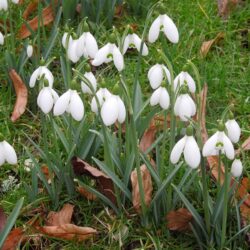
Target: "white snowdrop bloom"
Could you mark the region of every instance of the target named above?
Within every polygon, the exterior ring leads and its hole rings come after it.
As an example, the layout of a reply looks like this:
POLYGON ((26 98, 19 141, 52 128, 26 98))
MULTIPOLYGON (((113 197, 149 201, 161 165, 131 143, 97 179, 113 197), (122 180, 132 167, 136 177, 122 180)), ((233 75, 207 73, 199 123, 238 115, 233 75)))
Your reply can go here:
POLYGON ((196 89, 196 85, 194 80, 193 79, 189 74, 190 73, 186 72, 182 71, 182 72, 178 74, 174 80, 174 90, 176 91, 178 88, 186 83, 190 92, 193 93, 195 93, 196 89))
POLYGON ((240 159, 235 159, 232 164, 231 169, 231 174, 235 177, 239 177, 241 176, 243 171, 243 167, 242 163, 240 159))
POLYGON ((53 85, 54 79, 53 75, 49 69, 45 66, 39 66, 32 74, 30 78, 29 85, 32 89, 34 87, 37 80, 38 79, 42 77, 43 75, 44 77, 48 82, 49 84, 49 88, 50 86, 52 89, 53 85))
POLYGON ((178 43, 179 39, 179 34, 176 26, 170 17, 165 14, 164 15, 160 15, 155 19, 150 28, 149 32, 148 39, 150 43, 153 43, 158 39, 160 31, 162 31, 169 40, 170 42, 174 43, 178 43))
POLYGON ((4 36, 0 31, 0 45, 3 45, 4 43, 4 36))
POLYGON ((82 101, 79 95, 76 90, 73 90, 69 89, 69 90, 59 97, 54 106, 54 108, 53 112, 55 116, 57 116, 61 115, 66 112, 70 114, 74 119, 78 121, 82 120, 82 119, 84 115, 84 106, 82 101))
POLYGON ((52 88, 48 87, 43 87, 45 88, 42 88, 38 96, 37 101, 38 106, 40 107, 43 112, 43 113, 48 114, 52 109, 54 104, 55 104, 59 97, 58 95, 52 88))
POLYGON ((0 166, 4 164, 6 162, 10 164, 17 164, 17 157, 16 153, 14 149, 8 142, 4 140, 5 141, 0 142, 0 166))
POLYGON ((196 106, 192 98, 187 94, 182 94, 177 97, 174 107, 174 112, 176 116, 179 116, 182 121, 188 121, 188 119, 195 115, 196 111, 196 106))
POLYGON ((33 54, 33 46, 32 45, 28 45, 26 50, 28 58, 29 57, 30 58, 33 54))
POLYGON ((186 135, 176 143, 172 150, 170 157, 171 162, 174 164, 176 164, 179 160, 183 152, 184 156, 185 162, 193 169, 198 167, 200 163, 201 158, 200 151, 198 145, 196 141, 192 135, 188 136, 189 135, 186 135))
POLYGON ((235 155, 234 148, 232 143, 223 130, 218 130, 215 134, 208 139, 204 145, 203 150, 203 156, 205 157, 209 156, 218 155, 219 153, 219 152, 226 155, 228 159, 233 160, 235 155))
POLYGON ((123 102, 119 96, 113 95, 112 96, 105 100, 105 101, 102 106, 101 111, 101 116, 103 121, 106 126, 109 126, 113 124, 117 121, 122 124, 125 120, 126 116, 126 111, 125 106, 123 102))
MULTIPOLYGON (((62 44, 65 49, 66 49, 66 45, 68 34, 66 31, 63 35, 62 40, 62 44)), ((69 44, 73 39, 71 35, 70 35, 68 39, 69 39, 69 44)))
POLYGON ((161 84, 164 79, 165 76, 170 84, 171 82, 171 76, 169 71, 165 65, 161 64, 156 64, 149 69, 148 73, 148 77, 151 87, 154 89, 158 88, 161 84))
POLYGON ((157 105, 158 104, 160 105, 162 109, 168 109, 170 102, 170 98, 167 89, 163 87, 160 87, 154 91, 150 99, 150 105, 153 106, 157 105))
MULTIPOLYGON (((97 85, 97 81, 93 73, 91 72, 86 72, 84 75, 84 77, 88 79, 89 83, 91 84, 94 91, 95 93, 96 91, 97 85)), ((91 90, 87 84, 82 81, 81 84, 82 92, 84 93, 93 94, 92 90, 91 90)))
POLYGON ((108 43, 97 52, 95 57, 93 61, 92 60, 92 65, 97 66, 99 66, 104 63, 108 63, 112 61, 113 59, 114 64, 118 71, 122 71, 124 68, 124 60, 123 56, 117 46, 113 43, 108 43))
MULTIPOLYGON (((129 47, 130 48, 135 48, 140 52, 141 45, 142 41, 137 34, 133 33, 134 34, 128 34, 125 39, 124 41, 123 48, 123 54, 125 54, 129 47)), ((143 56, 147 56, 148 54, 148 48, 145 43, 143 43, 142 54, 143 56)))
POLYGON ((98 113, 98 105, 96 99, 97 98, 101 108, 105 100, 111 97, 113 95, 105 88, 101 88, 96 92, 96 96, 93 97, 91 103, 91 108, 92 112, 97 113, 98 113))
POLYGON ((7 11, 8 7, 8 0, 0 0, 0 12, 2 10, 7 11))
POLYGON ((81 57, 82 55, 80 53, 79 40, 77 39, 73 39, 69 42, 67 52, 67 55, 69 59, 70 60, 74 63, 77 63, 81 57))
POLYGON ((235 119, 232 119, 228 120, 225 124, 225 125, 227 129, 229 139, 234 143, 237 143, 238 142, 240 138, 241 132, 240 126, 238 124, 235 119))
POLYGON ((78 40, 78 47, 79 45, 78 56, 80 56, 81 58, 82 54, 85 58, 95 58, 95 56, 98 51, 98 46, 95 37, 89 32, 84 32, 80 37, 78 40))

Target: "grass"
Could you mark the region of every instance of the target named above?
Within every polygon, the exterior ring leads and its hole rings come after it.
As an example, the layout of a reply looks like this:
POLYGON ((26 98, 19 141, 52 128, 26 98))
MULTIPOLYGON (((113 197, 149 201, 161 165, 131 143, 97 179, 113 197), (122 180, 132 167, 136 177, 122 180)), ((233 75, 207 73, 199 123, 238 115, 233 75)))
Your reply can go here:
MULTIPOLYGON (((250 104, 249 89, 250 85, 249 36, 244 33, 249 24, 249 6, 239 7, 233 11, 228 20, 225 21, 218 17, 216 1, 199 0, 195 1, 186 0, 178 1, 168 0, 166 4, 167 13, 172 17, 180 31, 180 42, 176 45, 169 45, 167 49, 173 63, 176 74, 181 71, 187 59, 191 59, 197 66, 202 78, 202 83, 208 83, 208 90, 207 121, 209 125, 209 133, 214 128, 226 106, 233 104, 236 118, 242 127, 242 142, 250 135, 250 104), (202 42, 213 38, 220 32, 225 32, 225 38, 219 45, 215 45, 205 58, 201 57, 199 53, 202 42)), ((173 233, 169 233, 164 223, 160 228, 141 228, 137 217, 134 213, 128 218, 123 215, 118 218, 113 215, 111 211, 106 209, 98 202, 88 202, 83 198, 77 196, 72 200, 66 195, 61 195, 59 207, 68 202, 75 204, 75 214, 73 219, 76 224, 83 225, 91 225, 101 233, 94 239, 80 245, 76 243, 51 239, 48 246, 48 241, 44 240, 41 245, 47 249, 56 249, 60 248, 67 249, 197 249, 196 241, 190 232, 188 235, 173 233)), ((0 203, 6 211, 10 212, 18 198, 26 195, 23 183, 29 183, 31 179, 30 174, 24 171, 24 160, 28 157, 23 146, 29 145, 23 131, 37 141, 41 140, 39 121, 33 105, 29 111, 15 124, 11 123, 9 117, 15 100, 14 91, 10 86, 4 61, 4 48, 0 48, 0 74, 1 78, 0 89, 1 93, 0 104, 0 132, 4 134, 7 140, 12 143, 18 153, 19 164, 16 168, 7 165, 1 166, 0 177, 0 182, 8 178, 9 174, 17 177, 20 183, 20 187, 3 194, 0 203)), ((149 96, 151 92, 146 76, 147 71, 150 66, 158 62, 158 56, 156 52, 160 45, 151 46, 149 56, 144 59, 143 70, 144 77, 141 83, 143 93, 149 96)), ((129 23, 137 23, 140 35, 145 21, 128 15, 115 21, 115 25, 122 31, 124 26, 129 23)), ((126 69, 125 74, 133 75, 137 57, 126 57, 126 69)), ((107 86, 114 86, 118 80, 113 71, 105 72, 107 86)), ((250 165, 249 153, 244 160, 244 174, 248 176, 250 165)), ((16 28, 21 25, 20 9, 16 9, 15 14, 18 20, 16 28)), ((61 84, 61 72, 57 72, 55 89, 61 84)), ((17 225, 21 225, 29 219, 24 215, 17 220, 17 225)), ((108 33, 101 29, 101 41, 104 45, 108 33)), ((44 203, 47 211, 54 209, 48 198, 44 203)), ((192 188, 188 194, 191 199, 196 199, 192 188)), ((246 244, 240 243, 241 247, 231 249, 247 249, 246 244)), ((132 89, 133 77, 128 83, 132 89)), ((22 249, 29 249, 29 242, 22 249)), ((25 199, 25 206, 29 204, 28 199, 25 199)), ((30 73, 34 68, 30 64, 30 73)), ((57 57, 57 49, 54 52, 57 57)), ((28 73, 25 78, 29 78, 28 73)))

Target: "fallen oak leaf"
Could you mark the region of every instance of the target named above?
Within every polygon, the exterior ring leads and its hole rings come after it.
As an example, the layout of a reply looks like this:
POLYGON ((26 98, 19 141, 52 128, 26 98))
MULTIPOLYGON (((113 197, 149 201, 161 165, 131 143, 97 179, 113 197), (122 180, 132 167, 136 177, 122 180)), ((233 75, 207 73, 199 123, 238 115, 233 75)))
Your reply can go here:
POLYGON ((58 226, 66 224, 69 224, 71 221, 72 216, 73 212, 74 206, 70 204, 65 204, 62 209, 58 212, 54 212, 54 211, 49 212, 48 217, 47 215, 46 225, 49 226, 58 226))
POLYGON ((181 231, 186 231, 190 230, 189 222, 190 223, 191 223, 193 218, 192 214, 185 208, 181 208, 176 211, 171 211, 167 214, 166 219, 167 217, 167 226, 169 230, 174 231, 183 232, 181 231))
POLYGON ((9 234, 5 241, 3 246, 1 250, 15 250, 19 244, 25 240, 25 237, 24 230, 20 228, 14 228, 9 234))
MULTIPOLYGON (((149 206, 152 199, 152 194, 153 188, 152 181, 150 173, 145 164, 140 167, 140 168, 144 193, 144 198, 146 207, 147 206, 149 206)), ((131 176, 132 194, 132 200, 133 206, 137 213, 141 213, 141 199, 140 195, 138 178, 137 174, 137 170, 136 169, 131 172, 131 176)))
POLYGON ((90 238, 97 234, 97 231, 94 229, 90 227, 80 227, 73 224, 62 224, 64 225, 54 226, 49 226, 37 227, 37 231, 38 230, 42 233, 47 235, 51 237, 59 238, 67 240, 71 240, 82 241, 90 238))
POLYGON ((30 2, 26 8, 23 14, 23 19, 27 20, 27 19, 32 13, 36 8, 37 10, 37 7, 39 2, 38 0, 34 0, 30 2))
POLYGON ((249 206, 249 210, 250 208, 250 197, 249 193, 250 187, 250 181, 247 177, 243 177, 245 178, 242 178, 241 183, 239 186, 237 193, 240 198, 241 199, 243 200, 244 198, 244 202, 243 203, 248 206, 249 206))
POLYGON ((219 32, 215 38, 208 41, 203 42, 200 50, 200 54, 204 57, 206 57, 206 56, 210 50, 212 46, 216 45, 217 44, 223 39, 224 39, 225 35, 225 33, 223 32, 219 32))
POLYGON ((239 148, 236 152, 237 156, 241 151, 241 150, 246 151, 250 150, 250 137, 248 137, 243 143, 241 146, 241 148, 239 148))
POLYGON ((96 181, 98 191, 100 192, 108 198, 112 203, 116 205, 116 197, 115 195, 113 182, 108 176, 98 169, 94 167, 93 167, 86 162, 77 157, 73 157, 71 161, 71 163, 73 167, 74 173, 79 176, 84 175, 86 175, 90 177, 96 181))
POLYGON ((14 122, 20 118, 20 117, 25 111, 28 99, 28 91, 26 86, 21 78, 14 69, 12 69, 9 71, 9 75, 13 83, 17 98, 15 103, 13 112, 11 117, 11 121, 14 122))

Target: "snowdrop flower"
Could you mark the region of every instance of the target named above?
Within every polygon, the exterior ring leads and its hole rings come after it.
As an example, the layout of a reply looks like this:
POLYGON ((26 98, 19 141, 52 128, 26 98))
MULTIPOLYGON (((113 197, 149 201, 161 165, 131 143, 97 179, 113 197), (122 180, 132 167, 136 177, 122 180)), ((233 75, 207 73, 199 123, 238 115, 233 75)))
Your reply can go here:
POLYGON ((216 133, 208 139, 204 145, 203 150, 203 156, 205 157, 210 156, 217 155, 220 153, 224 154, 226 155, 228 159, 233 160, 235 155, 234 148, 232 143, 225 133, 224 130, 225 127, 224 124, 220 124, 216 133))
POLYGON ((6 162, 10 164, 17 164, 17 157, 16 153, 14 149, 6 140, 0 142, 0 166, 4 164, 6 162))
POLYGON ((118 71, 122 71, 124 68, 124 60, 123 56, 117 46, 113 43, 108 43, 97 52, 94 59, 92 63, 92 65, 97 66, 99 66, 104 63, 108 63, 112 61, 114 62, 114 64, 118 71))
POLYGON ((55 103, 53 112, 55 116, 57 116, 61 115, 66 112, 70 114, 76 121, 81 121, 84 115, 84 106, 82 101, 79 95, 76 90, 72 90, 70 89, 67 91, 57 99, 56 103, 55 103))
MULTIPOLYGON (((94 91, 96 92, 97 84, 96 78, 95 77, 93 73, 91 72, 86 72, 84 75, 84 77, 88 79, 89 83, 91 84, 94 91)), ((93 94, 92 90, 89 88, 87 84, 85 84, 82 80, 81 84, 82 92, 84 93, 93 94)))
POLYGON ((112 96, 105 100, 105 101, 102 106, 101 111, 101 116, 103 121, 106 126, 109 126, 113 124, 118 120, 119 123, 123 123, 125 121, 126 115, 126 111, 125 106, 123 102, 119 96, 113 95, 112 96))
POLYGON ((96 99, 97 98, 101 108, 105 100, 111 97, 113 95, 105 88, 101 88, 96 92, 96 96, 93 97, 91 103, 91 108, 92 112, 97 113, 98 113, 98 105, 96 99))
POLYGON ((0 12, 2 10, 7 11, 8 7, 8 0, 0 0, 0 12))
POLYGON ((3 45, 4 43, 4 36, 0 31, 0 45, 3 45))
POLYGON ((164 35, 168 38, 170 42, 174 43, 178 43, 179 39, 179 34, 176 26, 170 17, 168 17, 165 13, 164 15, 160 15, 155 19, 150 28, 149 32, 148 39, 150 43, 153 43, 158 39, 160 31, 163 31, 164 35))
MULTIPOLYGON (((133 33, 134 34, 128 34, 125 39, 124 41, 123 48, 123 55, 125 54, 129 47, 130 48, 135 48, 140 52, 141 45, 142 41, 137 34, 133 33)), ((142 54, 143 56, 147 56, 148 54, 148 49, 145 43, 143 43, 142 54)))
POLYGON ((55 104, 59 97, 57 93, 50 87, 43 87, 40 92, 37 99, 37 103, 39 107, 40 107, 43 112, 43 113, 48 114, 52 109, 54 104, 55 104))
POLYGON ((179 160, 183 152, 184 156, 185 162, 193 169, 198 167, 200 163, 201 157, 199 148, 197 143, 194 137, 193 136, 192 127, 188 127, 186 133, 186 135, 176 143, 172 150, 170 157, 170 161, 174 164, 176 164, 179 160))
POLYGON ((53 87, 54 78, 50 70, 45 66, 39 66, 32 74, 30 78, 29 85, 32 89, 34 87, 37 80, 38 79, 42 77, 43 75, 44 77, 48 82, 49 84, 49 87, 53 87))
MULTIPOLYGON (((62 44, 65 49, 66 49, 66 44, 67 46, 66 42, 67 44, 67 38, 69 33, 67 32, 66 31, 63 35, 62 40, 62 44)), ((73 39, 71 35, 70 34, 69 36, 68 40, 69 38, 69 44, 73 39)))
POLYGON ((166 88, 162 87, 160 87, 154 91, 150 99, 150 105, 153 106, 157 105, 158 104, 160 105, 162 109, 168 109, 170 102, 170 98, 166 88))
POLYGON ((33 54, 33 46, 29 44, 27 47, 26 52, 27 52, 27 56, 30 58, 33 54))
POLYGON ((95 56, 98 51, 98 46, 95 37, 88 31, 83 33, 78 40, 78 45, 79 47, 78 54, 81 58, 82 54, 85 58, 95 58, 95 56))
POLYGON ((79 41, 78 39, 73 39, 70 41, 69 42, 67 50, 67 55, 69 59, 70 60, 74 63, 77 63, 81 57, 82 56, 80 52, 79 41))
POLYGON ((225 125, 227 129, 229 139, 234 143, 237 143, 238 142, 240 138, 241 132, 240 126, 238 124, 235 119, 232 119, 228 120, 225 124, 225 125))
POLYGON ((149 69, 148 73, 148 77, 151 87, 154 89, 158 88, 161 84, 164 78, 165 76, 170 84, 171 82, 171 76, 169 71, 166 66, 165 66, 162 64, 156 64, 149 69))
POLYGON ((187 84, 188 88, 191 93, 195 93, 196 89, 195 81, 193 79, 189 74, 189 73, 183 71, 179 74, 178 74, 174 80, 174 88, 175 92, 177 88, 178 89, 181 86, 187 84))
POLYGON ((188 121, 191 117, 195 115, 196 111, 196 106, 192 98, 187 94, 182 94, 177 97, 174 107, 174 112, 176 116, 179 116, 182 121, 188 121))
POLYGON ((231 174, 235 177, 239 177, 241 176, 243 171, 243 167, 242 163, 240 159, 235 159, 232 164, 231 169, 231 174))

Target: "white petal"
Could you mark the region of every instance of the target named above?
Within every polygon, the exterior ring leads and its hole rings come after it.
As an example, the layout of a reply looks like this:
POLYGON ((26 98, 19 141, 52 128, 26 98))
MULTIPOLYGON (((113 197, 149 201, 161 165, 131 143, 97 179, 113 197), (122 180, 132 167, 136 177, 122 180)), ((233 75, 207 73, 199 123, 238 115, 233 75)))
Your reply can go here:
POLYGON ((103 94, 103 97, 105 100, 111 97, 112 95, 108 89, 107 88, 103 88, 102 90, 103 94))
POLYGON ((149 31, 148 40, 151 43, 153 43, 158 39, 160 30, 161 22, 160 16, 156 18, 152 24, 149 31))
POLYGON ((4 142, 0 142, 0 166, 4 164, 5 160, 4 152, 3 143, 4 142))
POLYGON ((5 157, 5 160, 10 164, 17 164, 17 157, 16 153, 14 149, 8 142, 4 141, 2 143, 3 152, 5 157))
POLYGON ((170 42, 174 43, 178 43, 179 39, 179 34, 176 26, 172 20, 173 19, 169 18, 166 14, 162 16, 162 20, 163 28, 164 33, 166 36, 170 41, 170 42))
POLYGON ((0 45, 3 45, 4 43, 4 36, 0 31, 0 45))
POLYGON ((7 11, 8 9, 8 0, 1 0, 0 3, 0 11, 3 10, 7 11))
POLYGON ((228 136, 230 140, 234 143, 237 143, 238 142, 240 138, 241 130, 237 122, 233 119, 234 120, 228 120, 225 125, 227 129, 228 133, 228 136))
POLYGON ((159 104, 161 95, 161 86, 160 88, 156 89, 153 93, 150 99, 150 104, 151 106, 155 106, 155 105, 159 104))
POLYGON ((115 66, 116 67, 118 71, 122 71, 124 68, 124 60, 123 56, 118 48, 115 46, 113 50, 113 59, 115 66))
POLYGON ((41 66, 37 68, 32 74, 30 78, 29 85, 32 89, 35 85, 35 83, 37 79, 40 74, 41 70, 42 72, 42 67, 41 66))
POLYGON ((196 89, 196 85, 194 80, 193 79, 189 74, 188 72, 183 72, 184 74, 184 78, 187 82, 189 89, 189 90, 191 93, 195 93, 196 89))
POLYGON ((148 78, 150 82, 151 87, 154 89, 158 88, 161 84, 163 80, 163 72, 162 68, 160 64, 155 64, 157 65, 152 66, 148 72, 148 78))
POLYGON ((27 48, 26 53, 27 51, 27 56, 30 58, 33 54, 33 46, 32 45, 28 45, 27 48))
POLYGON ((101 65, 102 64, 106 61, 108 54, 112 52, 110 50, 110 46, 111 44, 109 43, 107 44, 99 50, 98 51, 95 56, 94 60, 92 61, 92 65, 97 66, 101 65))
POLYGON ((234 148, 232 143, 229 138, 228 138, 224 132, 223 133, 223 142, 224 146, 225 154, 226 155, 228 159, 233 160, 235 155, 234 148))
POLYGON ((189 96, 188 94, 184 94, 179 103, 178 110, 178 114, 181 120, 184 121, 188 121, 188 118, 191 118, 192 115, 194 110, 192 109, 194 108, 192 100, 189 96))
POLYGON ((103 121, 106 126, 109 126, 115 123, 118 118, 119 113, 117 100, 115 96, 111 96, 113 97, 108 98, 104 103, 101 110, 101 116, 103 121))
POLYGON ((92 112, 93 112, 97 113, 98 111, 97 99, 96 101, 97 98, 100 105, 100 107, 102 107, 104 100, 104 93, 103 89, 100 89, 96 92, 96 96, 93 96, 91 103, 91 108, 92 112))
POLYGON ((59 97, 56 91, 52 89, 50 89, 53 99, 53 103, 55 104, 56 102, 59 98, 59 97))
MULTIPOLYGON (((68 33, 65 32, 62 38, 62 44, 65 49, 66 49, 66 45, 68 33)), ((70 43, 73 39, 71 35, 69 37, 69 42, 67 43, 70 43)))
POLYGON ((193 136, 187 136, 187 138, 184 150, 184 157, 187 164, 192 168, 196 168, 199 166, 201 158, 200 151, 196 141, 195 140, 193 136))
POLYGON ((39 75, 41 78, 43 74, 44 76, 48 81, 49 83, 49 87, 52 88, 53 86, 54 79, 53 75, 49 69, 45 66, 43 66, 42 65, 41 70, 39 74, 39 75))
POLYGON ((210 156, 215 154, 213 153, 216 147, 217 142, 218 140, 218 136, 219 132, 217 131, 216 133, 207 140, 203 147, 202 153, 204 157, 210 156))
POLYGON ((74 63, 78 62, 80 58, 79 53, 80 55, 79 44, 78 46, 79 40, 72 40, 69 44, 68 48, 67 53, 68 58, 74 63))
POLYGON ((84 106, 82 101, 80 97, 76 91, 72 91, 71 93, 70 102, 69 107, 70 105, 70 112, 73 118, 77 121, 83 120, 82 119, 84 115, 84 106))
POLYGON ((130 34, 126 36, 124 40, 123 47, 123 53, 124 55, 129 47, 130 41, 130 37, 131 35, 130 34))
POLYGON ((86 33, 85 45, 86 51, 89 57, 91 58, 95 58, 95 54, 96 55, 98 51, 98 47, 95 37, 89 32, 86 33))
POLYGON ((243 167, 242 163, 239 159, 235 159, 232 164, 231 171, 232 175, 235 177, 239 177, 241 176, 243 171, 243 167))
POLYGON ((125 106, 123 102, 119 96, 117 97, 118 113, 118 119, 119 123, 123 123, 125 121, 126 117, 126 111, 125 106))
POLYGON ((164 72, 167 78, 169 85, 171 82, 171 76, 170 72, 166 66, 162 64, 163 65, 161 65, 164 72))
POLYGON ((164 109, 168 109, 170 102, 170 98, 166 88, 160 87, 161 88, 161 92, 159 102, 160 106, 164 109))
MULTIPOLYGON (((92 87, 94 90, 94 92, 96 92, 97 82, 95 77, 92 72, 86 72, 84 75, 84 77, 88 79, 88 80, 92 86, 92 87)), ((82 92, 84 93, 93 94, 91 89, 89 88, 87 84, 82 81, 81 84, 82 92)))
MULTIPOLYGON (((134 44, 138 51, 139 53, 140 51, 142 41, 137 34, 133 34, 133 38, 134 44)), ((148 49, 145 43, 145 42, 143 43, 142 54, 143 56, 147 56, 148 54, 148 49)))
POLYGON ((190 105, 192 111, 191 112, 191 116, 194 116, 196 113, 196 107, 195 103, 192 98, 188 95, 187 94, 187 98, 190 105))
POLYGON ((71 90, 68 90, 68 91, 64 93, 64 94, 60 96, 58 100, 56 101, 53 112, 55 116, 61 115, 65 112, 69 105, 71 93, 71 90))
POLYGON ((174 82, 174 90, 175 92, 178 88, 179 90, 179 88, 183 83, 184 75, 183 77, 183 72, 180 73, 175 77, 174 82))
POLYGON ((186 142, 187 136, 185 136, 177 142, 173 148, 170 156, 170 161, 174 164, 176 164, 179 160, 184 149, 185 144, 186 142))
POLYGON ((54 100, 51 92, 49 87, 44 87, 40 92, 38 96, 37 103, 39 107, 40 107, 43 112, 43 113, 48 114, 51 110, 53 106, 54 102, 54 100))

